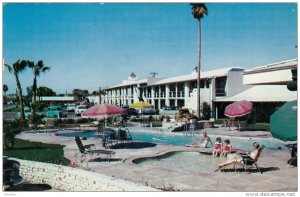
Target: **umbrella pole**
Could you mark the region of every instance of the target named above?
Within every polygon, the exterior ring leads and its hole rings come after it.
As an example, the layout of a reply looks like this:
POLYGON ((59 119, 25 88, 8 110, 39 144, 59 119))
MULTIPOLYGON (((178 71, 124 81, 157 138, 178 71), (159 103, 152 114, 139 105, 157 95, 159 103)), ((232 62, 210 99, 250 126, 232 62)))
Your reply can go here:
POLYGON ((105 113, 105 121, 104 119, 105 124, 105 128, 107 128, 107 115, 105 113))

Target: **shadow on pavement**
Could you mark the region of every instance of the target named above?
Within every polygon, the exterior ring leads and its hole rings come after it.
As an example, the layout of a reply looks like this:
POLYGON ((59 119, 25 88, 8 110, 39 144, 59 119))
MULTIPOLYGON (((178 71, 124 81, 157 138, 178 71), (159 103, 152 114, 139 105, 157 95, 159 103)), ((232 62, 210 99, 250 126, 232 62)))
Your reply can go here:
POLYGON ((122 161, 122 158, 110 158, 112 159, 107 158, 103 158, 99 157, 100 158, 97 158, 89 160, 89 162, 109 162, 122 161))
MULTIPOLYGON (((262 173, 274 171, 276 171, 281 170, 277 167, 268 167, 264 168, 260 167, 259 169, 260 169, 262 173)), ((235 169, 223 169, 220 171, 223 172, 238 172, 245 173, 245 170, 242 168, 238 168, 240 169, 236 169, 237 170, 235 171, 235 169)), ((260 171, 256 169, 247 169, 246 173, 260 173, 260 171)))
POLYGON ((50 190, 53 188, 49 185, 45 184, 21 184, 19 185, 10 187, 5 189, 5 191, 45 191, 50 190))
POLYGON ((111 149, 122 149, 126 148, 127 149, 135 149, 144 148, 155 147, 157 144, 152 143, 148 142, 123 142, 125 143, 120 143, 110 146, 111 149))

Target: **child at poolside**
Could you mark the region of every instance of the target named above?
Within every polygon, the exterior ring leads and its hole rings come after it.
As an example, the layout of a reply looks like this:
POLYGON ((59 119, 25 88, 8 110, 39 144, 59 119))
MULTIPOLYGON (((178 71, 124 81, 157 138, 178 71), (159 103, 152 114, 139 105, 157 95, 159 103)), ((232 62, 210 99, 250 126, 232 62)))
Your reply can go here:
POLYGON ((216 140, 213 152, 213 157, 217 157, 219 153, 220 156, 221 155, 222 149, 222 141, 220 137, 217 137, 216 140))
POLYGON ((221 154, 222 157, 226 157, 227 155, 227 154, 231 153, 232 147, 230 143, 230 141, 231 140, 227 139, 225 140, 224 141, 225 145, 221 154))

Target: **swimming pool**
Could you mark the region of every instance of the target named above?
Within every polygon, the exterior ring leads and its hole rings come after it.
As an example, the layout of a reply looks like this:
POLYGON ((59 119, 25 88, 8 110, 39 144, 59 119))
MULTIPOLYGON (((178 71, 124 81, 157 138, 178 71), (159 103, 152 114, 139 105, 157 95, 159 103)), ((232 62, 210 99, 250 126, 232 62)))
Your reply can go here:
MULTIPOLYGON (((191 144, 195 140, 201 139, 201 135, 197 134, 194 136, 184 136, 183 134, 167 132, 142 131, 130 131, 133 140, 135 141, 155 143, 168 144, 179 146, 183 146, 186 144, 191 144)), ((222 141, 228 138, 231 142, 232 147, 235 148, 245 150, 251 150, 253 142, 257 142, 262 145, 263 145, 268 149, 274 150, 279 148, 286 149, 284 145, 278 140, 272 137, 233 137, 221 136, 222 141)), ((72 132, 61 134, 58 136, 69 137, 73 137, 77 136, 82 137, 95 137, 95 131, 90 132, 72 132)), ((217 136, 210 135, 212 142, 214 143, 217 136)))
POLYGON ((137 164, 148 165, 165 168, 176 171, 181 172, 196 174, 197 173, 203 173, 214 172, 216 169, 216 165, 226 160, 225 158, 214 158, 210 155, 200 154, 202 153, 196 152, 184 152, 178 151, 176 152, 170 152, 159 157, 141 158, 133 160, 133 163, 137 164))

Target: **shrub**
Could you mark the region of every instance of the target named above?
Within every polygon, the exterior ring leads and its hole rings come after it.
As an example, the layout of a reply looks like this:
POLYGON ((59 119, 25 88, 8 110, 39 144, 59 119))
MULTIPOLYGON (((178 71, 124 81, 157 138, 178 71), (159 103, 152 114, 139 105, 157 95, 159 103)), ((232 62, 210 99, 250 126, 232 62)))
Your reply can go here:
POLYGON ((15 133, 14 133, 10 124, 4 124, 3 130, 4 144, 3 143, 4 147, 4 150, 9 150, 14 148, 14 141, 15 133))
POLYGON ((202 113, 202 119, 207 120, 211 119, 210 118, 210 114, 211 110, 210 111, 210 106, 207 102, 203 102, 202 105, 202 111, 201 109, 202 113))
POLYGON ((27 129, 27 127, 28 121, 26 120, 22 121, 18 119, 11 121, 3 121, 3 139, 4 141, 3 145, 5 150, 12 149, 14 148, 15 140, 15 135, 26 129, 27 129))

